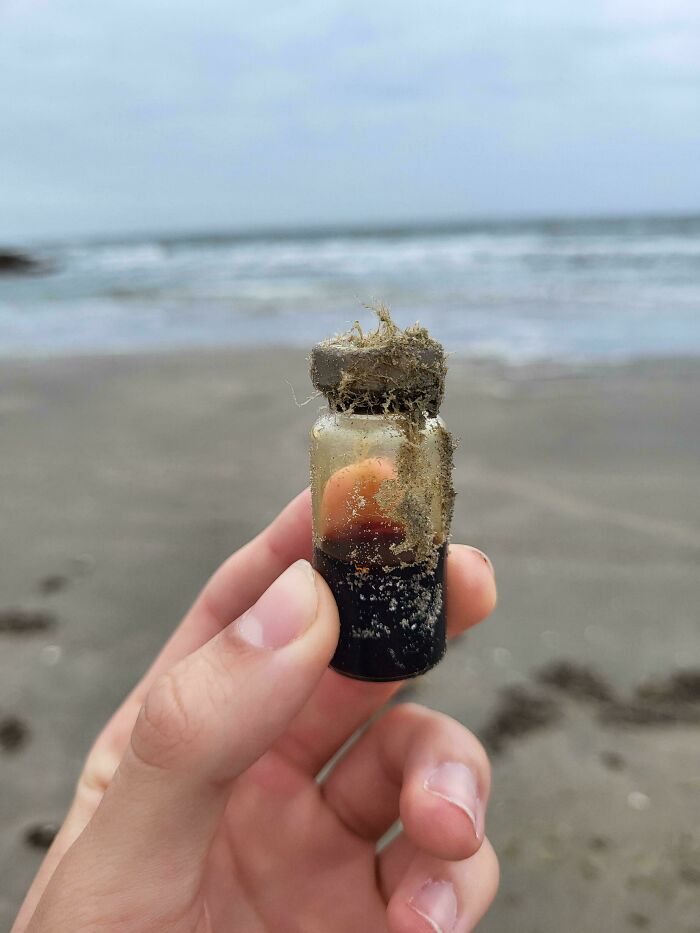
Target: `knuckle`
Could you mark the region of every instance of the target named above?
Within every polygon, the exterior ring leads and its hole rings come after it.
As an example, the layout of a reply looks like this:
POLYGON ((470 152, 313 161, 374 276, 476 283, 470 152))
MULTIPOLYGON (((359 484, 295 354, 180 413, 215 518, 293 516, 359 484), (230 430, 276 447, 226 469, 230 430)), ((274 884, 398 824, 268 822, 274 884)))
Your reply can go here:
POLYGON ((322 790, 322 795, 346 829, 362 839, 369 841, 376 841, 377 827, 372 819, 368 817, 364 810, 344 788, 340 782, 333 784, 327 788, 322 790))
POLYGON ((491 766, 486 750, 476 735, 460 722, 444 713, 424 707, 414 703, 407 703, 395 707, 386 714, 389 728, 408 721, 417 725, 414 741, 419 746, 438 744, 443 750, 449 749, 455 757, 465 759, 476 769, 483 787, 488 791, 491 784, 491 766))
POLYGON ((108 747, 104 747, 97 743, 91 750, 86 760, 76 786, 76 793, 94 793, 101 797, 110 783, 119 764, 120 758, 116 751, 108 747))
POLYGON ((475 766, 481 776, 481 780, 483 785, 486 790, 490 789, 491 783, 491 765, 487 754, 483 746, 476 736, 467 730, 465 730, 468 743, 466 749, 468 756, 475 766))
POLYGON ((466 760, 472 764, 480 776, 482 785, 488 789, 491 782, 491 765, 487 754, 481 742, 474 733, 461 723, 448 717, 444 717, 445 721, 445 728, 448 739, 466 760))
POLYGON ((477 737, 465 727, 460 725, 461 735, 461 740, 455 743, 460 750, 463 757, 472 765, 478 776, 482 791, 488 795, 491 785, 491 765, 487 754, 483 746, 477 737))
POLYGON ((394 706, 382 715, 380 720, 385 727, 393 729, 409 725, 416 722, 424 720, 432 715, 432 711, 417 703, 410 701, 405 701, 394 706))
POLYGON ((200 720, 189 707, 181 677, 175 672, 167 672, 159 677, 149 692, 139 715, 132 737, 132 747, 137 756, 148 764, 164 767, 175 766, 183 749, 189 749, 197 740, 201 731, 200 720))

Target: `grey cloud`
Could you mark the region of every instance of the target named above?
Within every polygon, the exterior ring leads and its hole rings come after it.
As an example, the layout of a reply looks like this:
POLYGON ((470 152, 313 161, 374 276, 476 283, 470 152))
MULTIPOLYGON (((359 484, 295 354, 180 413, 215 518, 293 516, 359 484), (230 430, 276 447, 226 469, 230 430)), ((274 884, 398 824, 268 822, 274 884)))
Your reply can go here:
POLYGON ((300 0, 293 4, 207 0, 196 3, 64 0, 60 5, 39 0, 5 1, 0 17, 0 239, 67 232, 373 220, 497 213, 543 213, 700 208, 697 166, 700 123, 700 5, 687 1, 604 0, 580 4, 549 0, 421 4, 300 0))

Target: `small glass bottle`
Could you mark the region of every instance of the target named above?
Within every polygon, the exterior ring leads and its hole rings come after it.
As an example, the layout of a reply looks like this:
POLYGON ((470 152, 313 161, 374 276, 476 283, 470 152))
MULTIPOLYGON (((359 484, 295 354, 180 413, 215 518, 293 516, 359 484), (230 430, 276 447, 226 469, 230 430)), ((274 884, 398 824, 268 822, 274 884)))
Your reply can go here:
POLYGON ((327 581, 335 597, 340 615, 340 638, 331 666, 342 674, 363 680, 390 681, 416 676, 437 665, 445 652, 445 561, 454 496, 451 478, 453 445, 451 437, 438 413, 446 370, 443 348, 418 326, 400 330, 383 311, 378 329, 366 335, 357 329, 314 346, 311 357, 312 383, 328 398, 329 409, 320 414, 311 431, 311 470, 313 515, 314 565, 327 581))

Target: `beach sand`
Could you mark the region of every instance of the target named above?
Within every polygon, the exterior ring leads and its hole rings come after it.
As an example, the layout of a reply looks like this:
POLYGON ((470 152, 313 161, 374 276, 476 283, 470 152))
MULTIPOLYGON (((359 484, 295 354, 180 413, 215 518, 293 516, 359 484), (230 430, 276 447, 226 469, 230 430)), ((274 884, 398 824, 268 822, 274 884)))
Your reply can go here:
MULTIPOLYGON (((492 557, 499 579, 499 605, 492 619, 454 645, 441 667, 407 689, 406 696, 451 713, 486 740, 493 752, 494 786, 487 829, 502 860, 502 893, 480 930, 531 933, 646 930, 700 931, 700 648, 698 610, 700 603, 700 363, 677 361, 582 369, 552 365, 521 367, 454 359, 443 414, 462 442, 456 457, 457 508, 452 538, 478 545, 492 557)), ((303 353, 263 350, 179 355, 5 361, 0 368, 0 544, 0 927, 7 928, 42 856, 43 824, 61 820, 82 760, 98 729, 146 666, 213 568, 275 514, 307 481, 307 432, 320 403, 294 404, 310 393, 303 353)))

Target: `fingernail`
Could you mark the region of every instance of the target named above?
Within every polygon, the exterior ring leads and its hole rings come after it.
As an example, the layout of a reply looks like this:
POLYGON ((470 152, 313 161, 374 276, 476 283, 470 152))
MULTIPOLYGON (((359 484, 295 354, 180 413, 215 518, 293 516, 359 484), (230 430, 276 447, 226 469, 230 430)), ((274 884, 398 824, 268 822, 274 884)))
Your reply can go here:
POLYGON ((293 564, 279 577, 272 584, 251 608, 244 613, 231 627, 232 635, 258 648, 275 649, 288 644, 296 639, 308 628, 315 616, 317 608, 317 595, 314 570, 307 560, 299 560, 293 564))
POLYGON ((471 548, 476 554, 480 556, 485 563, 489 569, 492 575, 495 576, 495 571, 492 562, 488 556, 484 552, 477 548, 472 546, 471 548))
POLYGON ((475 834, 478 840, 483 834, 483 809, 478 793, 478 783, 475 773, 466 765, 460 762, 445 762, 439 766, 429 775, 424 784, 424 788, 429 792, 459 807, 469 818, 473 826, 475 834))
POLYGON ((420 916, 429 923, 436 933, 449 933, 454 930, 457 918, 458 906, 456 892, 451 882, 430 880, 423 885, 409 901, 409 906, 420 916))

